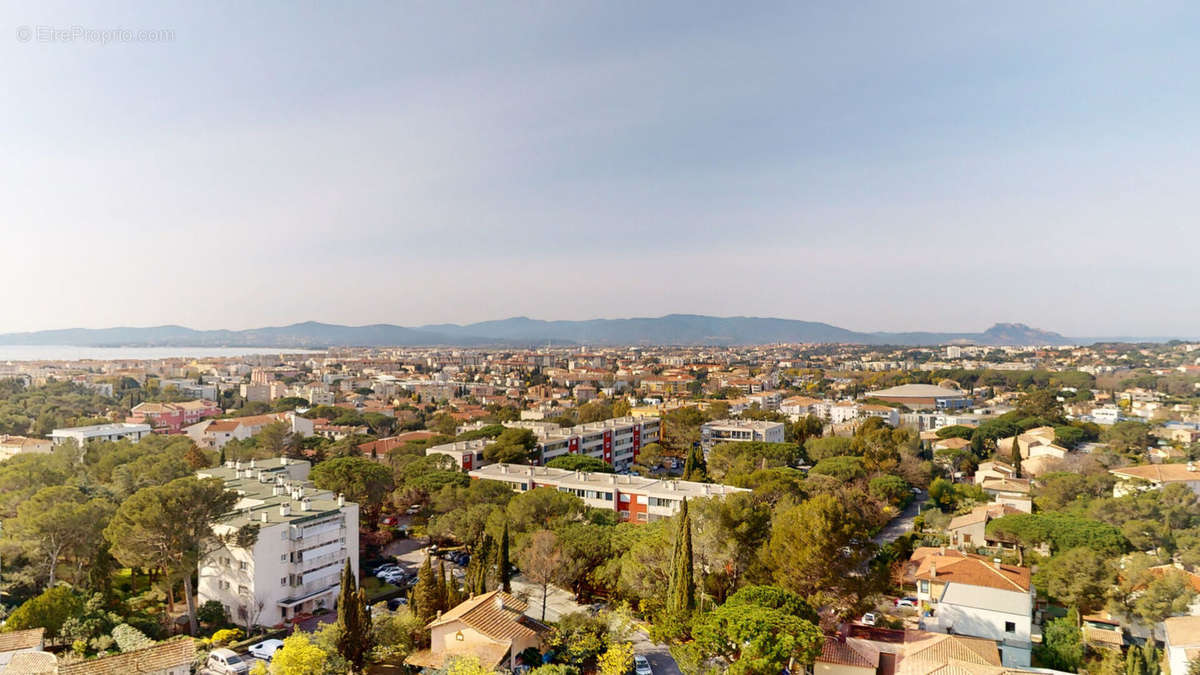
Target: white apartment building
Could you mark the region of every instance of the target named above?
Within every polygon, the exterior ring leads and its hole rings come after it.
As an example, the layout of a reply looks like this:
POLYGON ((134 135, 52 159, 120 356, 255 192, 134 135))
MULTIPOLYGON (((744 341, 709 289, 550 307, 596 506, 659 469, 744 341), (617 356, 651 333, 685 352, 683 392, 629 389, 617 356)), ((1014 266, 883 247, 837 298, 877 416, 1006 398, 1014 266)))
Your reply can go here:
POLYGON ((188 379, 165 379, 160 382, 160 389, 164 389, 168 387, 173 387, 182 394, 200 399, 211 400, 217 400, 218 394, 218 388, 216 384, 206 383, 201 383, 188 379))
POLYGON ((785 436, 785 425, 780 422, 757 420, 724 419, 707 422, 701 426, 701 445, 705 452, 709 450, 715 445, 722 442, 745 442, 750 441, 773 442, 784 442, 785 436))
POLYGON ((231 619, 240 624, 275 625, 297 615, 335 606, 340 588, 340 575, 347 559, 358 574, 358 505, 332 493, 315 488, 307 480, 311 464, 307 460, 281 458, 254 462, 227 462, 224 466, 196 472, 199 478, 214 477, 224 480, 226 489, 236 491, 240 497, 233 510, 213 529, 225 536, 251 524, 259 526, 257 539, 251 547, 225 546, 207 556, 199 565, 198 603, 216 600, 224 605, 231 619))
POLYGON ((491 464, 469 472, 471 478, 493 480, 506 483, 519 493, 541 487, 549 487, 579 496, 588 507, 615 510, 622 521, 642 523, 671 517, 679 511, 683 499, 702 498, 726 495, 750 490, 725 485, 666 479, 662 480, 625 475, 585 472, 543 467, 503 464, 491 464))
POLYGON ((50 437, 54 444, 57 445, 68 440, 74 440, 81 448, 88 440, 107 441, 116 441, 126 439, 137 441, 153 432, 150 424, 113 423, 70 428, 55 429, 51 432, 50 437))

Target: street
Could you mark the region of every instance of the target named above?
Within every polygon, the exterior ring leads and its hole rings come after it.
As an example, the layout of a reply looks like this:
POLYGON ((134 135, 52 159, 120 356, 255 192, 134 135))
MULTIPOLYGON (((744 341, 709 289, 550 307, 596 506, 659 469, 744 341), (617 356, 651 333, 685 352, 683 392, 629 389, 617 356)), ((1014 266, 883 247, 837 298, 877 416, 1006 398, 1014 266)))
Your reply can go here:
POLYGON ((920 508, 926 498, 924 491, 915 495, 913 501, 895 518, 882 528, 872 540, 878 546, 882 546, 892 542, 912 530, 915 517, 920 513, 920 508))
POLYGON ((666 645, 653 643, 646 632, 637 629, 631 638, 635 654, 645 656, 651 665, 654 675, 682 675, 677 663, 671 655, 666 645))

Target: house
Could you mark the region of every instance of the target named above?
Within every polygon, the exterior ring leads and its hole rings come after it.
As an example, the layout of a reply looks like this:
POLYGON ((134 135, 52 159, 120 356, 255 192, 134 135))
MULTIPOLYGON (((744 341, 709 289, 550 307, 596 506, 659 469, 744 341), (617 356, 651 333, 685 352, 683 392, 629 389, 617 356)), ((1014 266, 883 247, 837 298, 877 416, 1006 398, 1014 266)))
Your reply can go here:
POLYGON ((1028 513, 1032 512, 1031 483, 1028 479, 1010 478, 986 478, 978 484, 984 492, 993 496, 995 502, 1013 506, 1022 511, 1028 513))
POLYGON ((1178 483, 1184 484, 1198 494, 1200 494, 1200 472, 1195 463, 1189 462, 1185 464, 1153 464, 1132 466, 1109 470, 1118 480, 1113 489, 1114 498, 1142 490, 1161 489, 1165 484, 1178 483))
POLYGON ((195 654, 195 642, 191 637, 182 636, 142 648, 58 666, 57 675, 129 675, 134 673, 148 675, 189 675, 195 654))
POLYGON ((52 451, 53 442, 49 440, 31 438, 20 436, 0 435, 0 462, 19 454, 30 453, 48 454, 52 451))
POLYGON ((1035 597, 1029 568, 1002 564, 977 556, 939 550, 934 553, 924 553, 915 574, 918 601, 932 610, 932 616, 924 616, 920 623, 921 628, 933 632, 972 636, 994 641, 999 648, 1003 665, 1013 667, 1029 667, 1032 649, 1032 622, 1035 597))
POLYGON ((933 442, 932 447, 933 451, 942 450, 950 450, 954 451, 968 449, 972 445, 969 440, 957 437, 949 437, 951 438, 940 439, 933 442))
POLYGON ((1016 443, 1020 451, 1022 459, 1034 459, 1043 457, 1055 459, 1065 458, 1070 451, 1066 448, 1055 444, 1056 435, 1053 427, 1045 426, 1031 429, 1017 436, 1004 438, 997 441, 997 450, 1001 455, 1011 457, 1013 444, 1016 443))
POLYGON ((50 437, 55 445, 71 440, 82 448, 89 440, 103 441, 109 441, 130 440, 135 442, 152 432, 151 426, 147 424, 114 423, 70 428, 55 429, 51 432, 50 437))
POLYGON ((213 600, 220 602, 232 620, 240 624, 272 626, 322 608, 333 609, 340 589, 340 576, 347 559, 357 574, 359 546, 359 512, 358 505, 328 491, 317 489, 307 479, 311 465, 307 460, 280 458, 271 460, 235 462, 197 472, 199 478, 221 478, 227 490, 238 492, 240 499, 213 530, 226 539, 250 525, 257 528, 258 536, 246 546, 232 541, 207 555, 198 565, 198 604, 213 600))
POLYGON ((518 665, 518 655, 527 648, 543 649, 543 638, 551 629, 526 615, 527 603, 499 590, 471 598, 439 616, 427 626, 431 631, 430 647, 410 655, 406 660, 408 665, 430 670, 441 669, 456 657, 475 656, 486 670, 515 670, 518 665))
POLYGON ((1015 477, 1015 469, 1009 464, 999 459, 980 463, 974 475, 974 484, 981 485, 988 480, 1006 480, 1015 477))
POLYGON ((1193 616, 1168 617, 1163 623, 1165 638, 1165 652, 1171 673, 1188 673, 1188 663, 1200 656, 1200 616, 1193 616))
POLYGON ((869 392, 866 397, 879 399, 887 402, 900 403, 912 409, 934 409, 939 410, 965 408, 970 406, 970 400, 963 391, 955 389, 926 384, 906 384, 886 389, 869 392))
POLYGON ((818 405, 822 402, 818 399, 802 396, 794 396, 782 400, 779 407, 780 412, 789 416, 792 421, 796 421, 803 417, 810 415, 820 415, 818 405))
MULTIPOLYGON (((44 628, 38 628, 0 633, 0 673, 7 673, 14 658, 19 654, 33 652, 41 652, 44 644, 44 628)), ((21 672, 15 670, 11 672, 21 672)))
POLYGON ((856 625, 849 625, 841 628, 836 636, 827 636, 812 669, 813 675, 992 675, 1000 675, 1009 670, 1002 666, 999 652, 994 641, 985 639, 916 630, 897 630, 856 625))
POLYGON ((951 545, 965 549, 988 548, 994 548, 1002 546, 999 542, 988 540, 986 536, 986 524, 992 520, 1010 514, 1023 513, 1023 511, 1009 504, 1001 503, 992 503, 977 506, 968 513, 953 518, 947 527, 951 545))

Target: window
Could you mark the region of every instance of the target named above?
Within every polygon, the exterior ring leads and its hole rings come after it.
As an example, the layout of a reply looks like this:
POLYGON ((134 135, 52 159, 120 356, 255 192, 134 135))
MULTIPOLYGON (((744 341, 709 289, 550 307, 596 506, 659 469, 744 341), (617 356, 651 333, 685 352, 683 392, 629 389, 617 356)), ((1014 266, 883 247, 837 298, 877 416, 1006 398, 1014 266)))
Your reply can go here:
POLYGON ((243 571, 247 569, 248 566, 246 561, 239 561, 239 570, 243 571))
POLYGON ((930 584, 928 580, 920 580, 920 593, 929 593, 930 588, 930 584))
POLYGON ((281 577, 280 583, 281 587, 287 585, 287 577, 283 577, 282 579, 281 577))
POLYGON ((288 556, 285 552, 285 554, 281 554, 280 559, 281 562, 286 562, 288 558, 288 556))
POLYGON ((1005 633, 1015 633, 1016 627, 1014 622, 1005 622, 1005 633))

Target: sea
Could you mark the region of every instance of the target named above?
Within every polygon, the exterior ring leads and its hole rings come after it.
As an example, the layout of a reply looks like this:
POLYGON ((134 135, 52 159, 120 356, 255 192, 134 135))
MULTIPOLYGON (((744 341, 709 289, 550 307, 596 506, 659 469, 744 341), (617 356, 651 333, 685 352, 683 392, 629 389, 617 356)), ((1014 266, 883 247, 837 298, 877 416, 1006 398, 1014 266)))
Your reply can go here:
POLYGON ((324 352, 314 350, 282 348, 230 347, 93 347, 58 345, 0 345, 0 363, 23 361, 131 360, 146 360, 176 358, 225 358, 253 355, 301 354, 319 354, 324 352))

